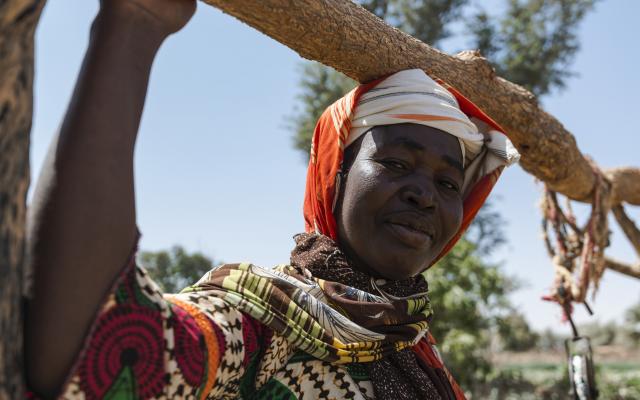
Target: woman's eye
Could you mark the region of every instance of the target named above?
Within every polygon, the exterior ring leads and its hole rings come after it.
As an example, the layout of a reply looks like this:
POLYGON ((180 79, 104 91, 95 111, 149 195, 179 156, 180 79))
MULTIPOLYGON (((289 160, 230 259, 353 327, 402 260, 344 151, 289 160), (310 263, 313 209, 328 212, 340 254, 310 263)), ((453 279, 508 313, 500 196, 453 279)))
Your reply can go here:
POLYGON ((459 192, 459 189, 457 185, 456 184, 446 180, 442 180, 444 181, 441 181, 441 184, 448 189, 457 192, 459 192))
POLYGON ((407 166, 403 163, 399 161, 393 160, 386 160, 385 159, 384 164, 392 168, 400 170, 406 170, 407 168, 407 166))

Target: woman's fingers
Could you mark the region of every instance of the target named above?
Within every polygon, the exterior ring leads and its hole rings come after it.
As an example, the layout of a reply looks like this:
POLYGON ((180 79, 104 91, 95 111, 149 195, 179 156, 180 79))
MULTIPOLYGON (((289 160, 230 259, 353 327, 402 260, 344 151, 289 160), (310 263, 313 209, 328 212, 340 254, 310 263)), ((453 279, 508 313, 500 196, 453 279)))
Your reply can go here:
POLYGON ((176 32, 183 28, 191 18, 195 12, 196 8, 196 0, 101 0, 101 9, 104 11, 114 12, 123 18, 130 19, 132 18, 138 21, 151 24, 151 27, 166 35, 176 32))

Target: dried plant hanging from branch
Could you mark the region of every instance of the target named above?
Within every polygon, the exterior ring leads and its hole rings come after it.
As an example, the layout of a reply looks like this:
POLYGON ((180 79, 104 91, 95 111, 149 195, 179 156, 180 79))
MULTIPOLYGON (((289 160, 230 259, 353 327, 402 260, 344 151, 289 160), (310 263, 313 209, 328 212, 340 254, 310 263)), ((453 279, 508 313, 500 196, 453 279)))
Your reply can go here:
POLYGON ((571 314, 573 302, 584 303, 590 312, 586 299, 587 294, 590 290, 594 299, 606 265, 604 251, 609 244, 609 232, 607 216, 611 207, 610 196, 610 183, 592 161, 591 165, 594 172, 596 183, 591 195, 591 213, 584 226, 580 227, 572 210, 570 201, 567 197, 564 209, 560 206, 557 193, 551 190, 545 184, 545 190, 541 205, 543 216, 542 227, 545 244, 555 269, 555 280, 550 294, 542 299, 558 302, 563 308, 566 318, 571 314))

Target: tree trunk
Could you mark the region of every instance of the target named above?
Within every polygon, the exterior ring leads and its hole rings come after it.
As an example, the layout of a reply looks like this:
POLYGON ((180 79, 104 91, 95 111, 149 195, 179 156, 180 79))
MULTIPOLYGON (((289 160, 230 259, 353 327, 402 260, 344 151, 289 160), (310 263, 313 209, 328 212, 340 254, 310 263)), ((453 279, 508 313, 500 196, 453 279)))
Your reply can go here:
MULTIPOLYGON (((577 148, 575 139, 560 122, 540 108, 535 96, 524 88, 498 77, 488 62, 476 52, 463 52, 455 56, 445 54, 394 28, 350 0, 298 0, 294 2, 283 0, 204 0, 209 4, 215 6, 289 47, 305 58, 321 62, 360 82, 365 82, 406 68, 420 68, 454 86, 506 129, 508 135, 522 155, 521 164, 524 169, 549 185, 550 189, 564 194, 573 199, 588 201, 595 182, 593 171, 585 158, 577 148)), ((618 172, 619 182, 614 182, 614 199, 640 206, 640 170, 632 169, 630 175, 618 172)))
POLYGON ((29 183, 29 149, 32 114, 34 53, 34 31, 45 0, 9 0, 0 2, 0 339, 0 399, 16 399, 23 398, 22 319, 21 313, 26 209, 26 196, 29 183))

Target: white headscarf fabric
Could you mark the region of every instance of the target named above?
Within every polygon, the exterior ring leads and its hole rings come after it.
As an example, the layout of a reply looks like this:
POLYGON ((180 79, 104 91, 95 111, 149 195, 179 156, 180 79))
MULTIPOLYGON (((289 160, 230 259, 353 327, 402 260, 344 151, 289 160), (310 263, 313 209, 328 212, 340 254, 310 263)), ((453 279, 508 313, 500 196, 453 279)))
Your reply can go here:
POLYGON ((479 121, 473 122, 460 109, 456 98, 447 90, 419 69, 401 71, 390 76, 362 96, 356 106, 351 128, 346 143, 346 147, 375 126, 411 123, 433 127, 457 137, 460 141, 465 171, 463 194, 477 180, 500 166, 513 164, 519 160, 519 154, 507 137, 501 132, 491 129, 479 121), (486 131, 482 132, 480 127, 486 127, 486 131))

